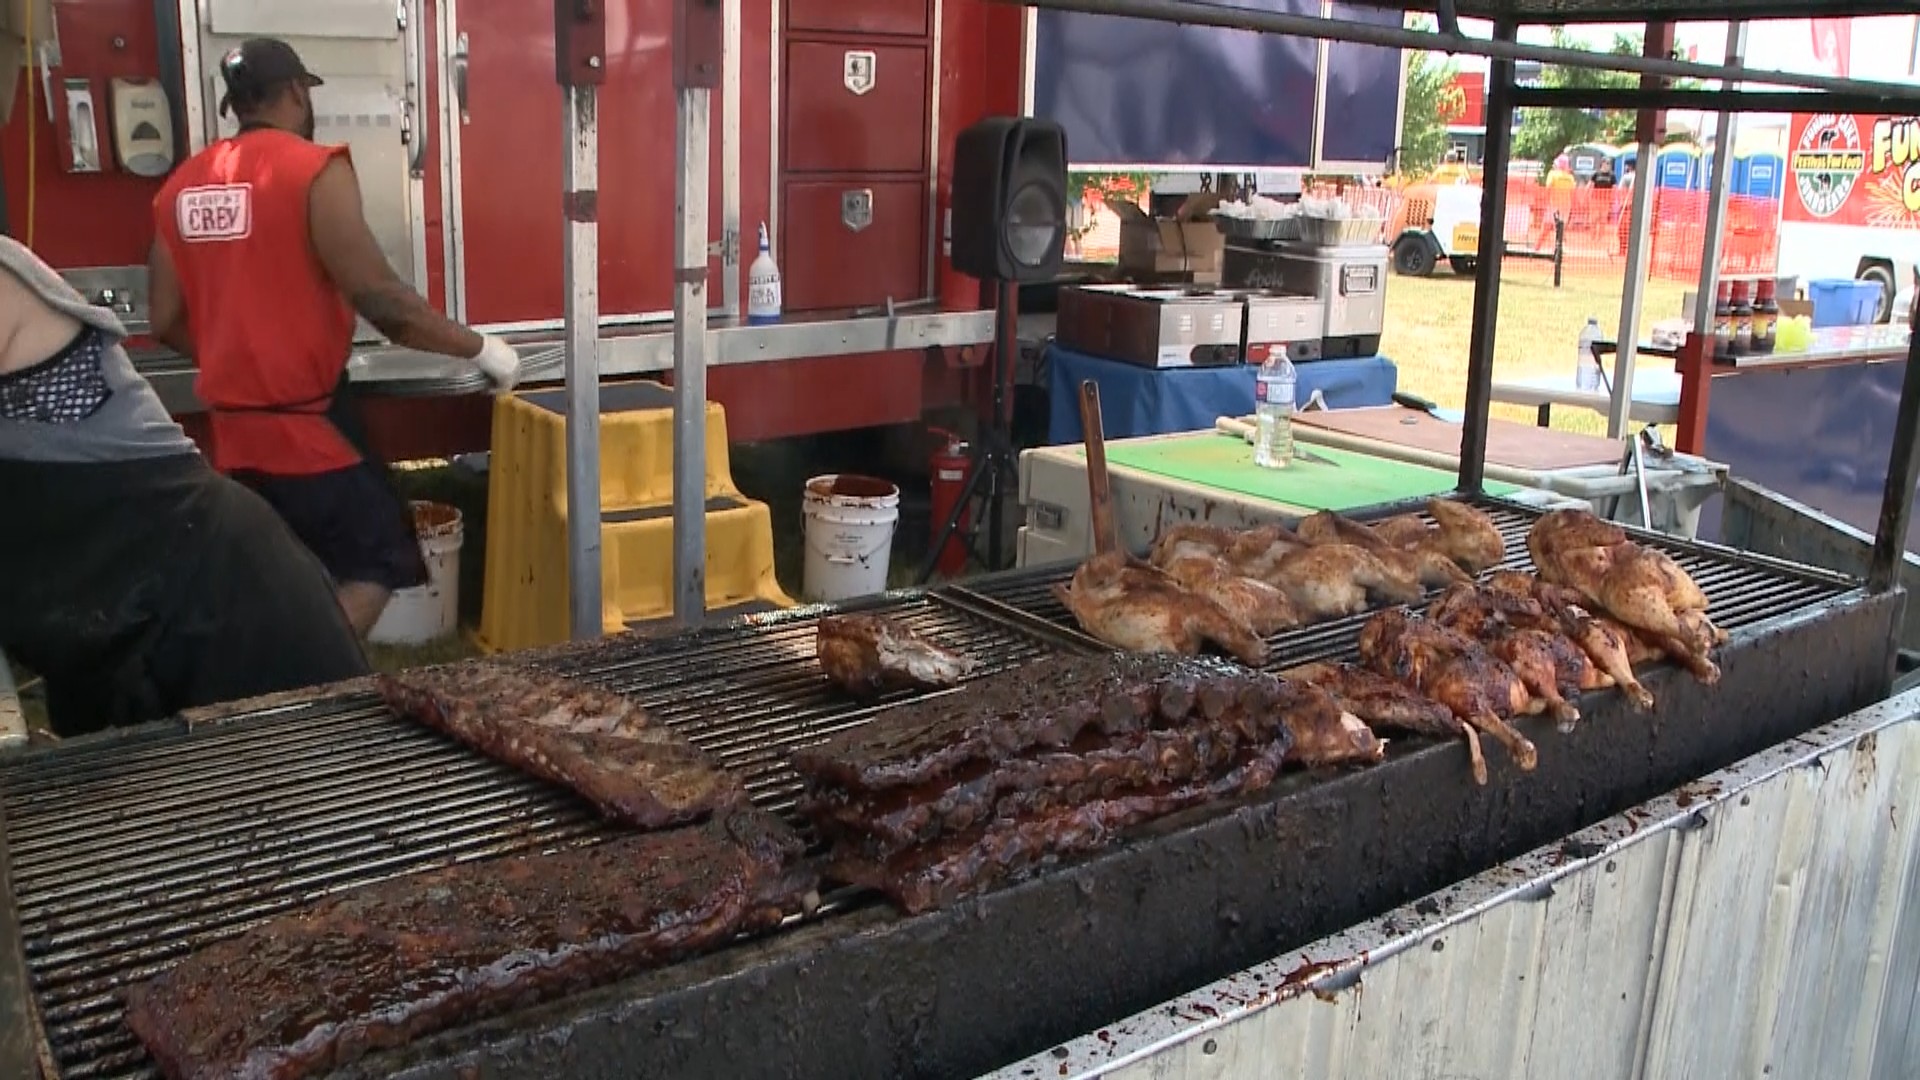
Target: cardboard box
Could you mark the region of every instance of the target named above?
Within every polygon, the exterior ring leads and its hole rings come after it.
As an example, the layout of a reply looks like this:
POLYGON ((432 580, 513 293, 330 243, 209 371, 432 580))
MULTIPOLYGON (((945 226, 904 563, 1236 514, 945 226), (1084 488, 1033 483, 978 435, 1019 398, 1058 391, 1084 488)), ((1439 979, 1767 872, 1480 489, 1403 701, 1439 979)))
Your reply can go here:
POLYGON ((1214 224, 1210 213, 1220 202, 1218 195, 1200 192, 1186 200, 1172 218, 1153 218, 1131 203, 1117 202, 1112 205, 1121 222, 1119 265, 1126 272, 1145 275, 1191 274, 1196 284, 1219 284, 1225 239, 1214 224))

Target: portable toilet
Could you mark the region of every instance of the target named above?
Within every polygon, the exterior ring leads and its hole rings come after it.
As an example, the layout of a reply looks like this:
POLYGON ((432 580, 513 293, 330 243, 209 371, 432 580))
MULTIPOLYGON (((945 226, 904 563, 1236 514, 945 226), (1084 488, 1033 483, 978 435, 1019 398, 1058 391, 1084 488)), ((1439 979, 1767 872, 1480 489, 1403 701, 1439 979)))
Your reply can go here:
POLYGON ((1699 188, 1700 155, 1694 148, 1683 144, 1678 144, 1661 149, 1655 157, 1655 163, 1658 187, 1668 189, 1692 190, 1699 188))
POLYGON ((1733 194, 1779 201, 1783 194, 1784 160, 1780 154, 1762 152, 1738 156, 1734 161, 1731 188, 1733 194))

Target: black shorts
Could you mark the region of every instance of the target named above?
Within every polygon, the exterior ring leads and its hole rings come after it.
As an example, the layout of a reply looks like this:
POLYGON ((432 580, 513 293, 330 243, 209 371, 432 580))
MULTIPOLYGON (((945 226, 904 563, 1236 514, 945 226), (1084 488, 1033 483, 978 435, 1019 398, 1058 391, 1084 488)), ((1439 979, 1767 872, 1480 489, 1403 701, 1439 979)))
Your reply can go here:
POLYGON ((411 511, 397 495, 381 467, 363 462, 343 469, 305 476, 279 476, 247 471, 235 472, 232 477, 256 492, 275 509, 297 537, 311 550, 337 584, 367 583, 394 590, 426 584, 428 574, 411 519, 411 511))

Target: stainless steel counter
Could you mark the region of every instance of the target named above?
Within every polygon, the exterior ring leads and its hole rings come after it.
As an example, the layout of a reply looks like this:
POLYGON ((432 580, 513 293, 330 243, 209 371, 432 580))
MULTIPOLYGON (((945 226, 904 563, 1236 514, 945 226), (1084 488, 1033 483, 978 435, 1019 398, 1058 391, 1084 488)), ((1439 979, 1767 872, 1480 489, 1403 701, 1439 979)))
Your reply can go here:
POLYGON ((1715 367, 1745 370, 1836 363, 1905 359, 1908 353, 1910 338, 1909 327, 1893 326, 1828 327, 1814 330, 1808 347, 1801 350, 1746 355, 1715 361, 1715 367))
MULTIPOLYGON (((992 311, 925 311, 892 315, 792 317, 777 325, 757 326, 720 322, 709 324, 708 366, 786 361, 819 357, 986 344, 993 338, 992 311)), ((359 350, 349 365, 350 376, 370 393, 392 396, 448 395, 481 392, 487 387, 485 378, 467 362, 388 345, 359 350)), ((608 331, 602 339, 601 372, 603 377, 672 371, 674 356, 670 324, 624 332, 608 331)), ((180 414, 204 410, 192 390, 194 370, 186 360, 168 353, 136 353, 135 365, 151 381, 170 410, 180 414)), ((524 382, 535 385, 562 382, 563 348, 556 333, 514 336, 525 367, 524 382)))

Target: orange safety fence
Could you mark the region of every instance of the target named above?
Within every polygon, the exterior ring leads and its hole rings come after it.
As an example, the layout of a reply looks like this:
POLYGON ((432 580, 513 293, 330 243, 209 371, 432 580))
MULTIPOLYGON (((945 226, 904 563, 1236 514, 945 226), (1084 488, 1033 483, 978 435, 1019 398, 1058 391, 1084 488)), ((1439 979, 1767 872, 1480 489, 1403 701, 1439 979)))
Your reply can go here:
MULTIPOLYGON (((1625 269, 1633 190, 1581 187, 1560 194, 1558 206, 1537 178, 1511 178, 1508 183, 1507 241, 1510 249, 1551 253, 1554 243, 1553 221, 1556 210, 1566 218, 1562 255, 1562 273, 1620 277, 1625 269)), ((1705 245, 1709 198, 1706 191, 1661 188, 1654 192, 1648 272, 1651 279, 1697 282, 1705 245)), ((1762 197, 1729 195, 1721 257, 1722 275, 1755 275, 1777 273, 1779 201, 1762 197)), ((1406 229, 1430 226, 1434 210, 1432 184, 1416 182, 1402 187, 1377 187, 1360 183, 1314 185, 1309 194, 1342 198, 1360 215, 1386 219, 1382 240, 1389 244, 1406 229)), ((1108 209, 1092 198, 1080 211, 1070 253, 1078 258, 1111 259, 1117 251, 1119 222, 1108 209)))
MULTIPOLYGON (((1563 263, 1567 273, 1621 273, 1624 267, 1631 222, 1632 189, 1580 187, 1562 195, 1559 207, 1552 204, 1547 189, 1531 179, 1509 180, 1509 222, 1524 212, 1528 233, 1519 237, 1509 230, 1509 244, 1543 251, 1552 249, 1553 214, 1557 210, 1566 218, 1563 263)), ((1653 192, 1649 277, 1689 282, 1698 278, 1705 246, 1709 196, 1705 191, 1660 188, 1653 192)), ((1779 201, 1762 197, 1729 195, 1724 225, 1720 269, 1723 275, 1767 274, 1777 272, 1779 201)))

